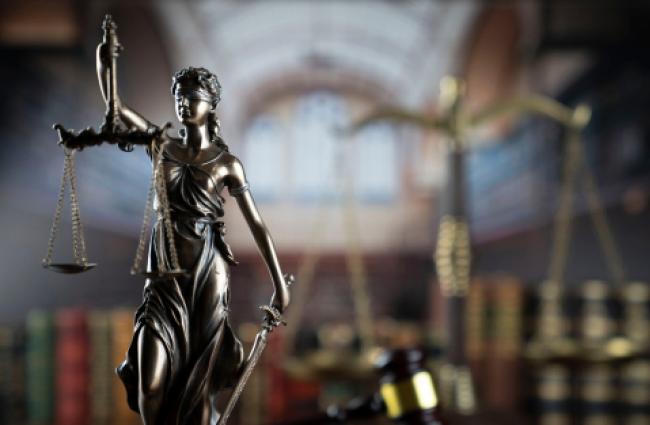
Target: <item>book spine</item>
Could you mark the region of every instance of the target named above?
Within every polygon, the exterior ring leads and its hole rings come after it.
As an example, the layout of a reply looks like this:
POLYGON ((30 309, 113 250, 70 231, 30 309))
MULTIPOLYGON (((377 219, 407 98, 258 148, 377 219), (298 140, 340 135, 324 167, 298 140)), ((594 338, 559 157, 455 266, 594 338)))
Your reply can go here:
POLYGON ((537 419, 538 425, 571 425, 572 421, 571 396, 571 377, 568 367, 561 365, 547 364, 539 367, 536 373, 536 387, 535 396, 537 419))
POLYGON ((56 424, 61 425, 89 425, 89 354, 88 315, 84 310, 66 309, 58 312, 56 316, 57 337, 56 346, 56 424))
POLYGON ((90 363, 90 417, 92 425, 108 425, 112 408, 112 380, 114 376, 111 349, 110 320, 107 313, 102 311, 92 311, 89 315, 88 322, 90 342, 90 357, 92 360, 90 363))
POLYGON ((577 383, 580 406, 579 412, 581 416, 580 423, 587 425, 613 425, 618 423, 618 419, 616 415, 616 403, 617 395, 615 370, 610 366, 606 364, 595 364, 587 365, 579 371, 577 383))
POLYGON ((650 424, 650 289, 650 285, 645 282, 631 282, 623 289, 623 305, 624 311, 623 330, 626 337, 633 342, 638 353, 645 353, 645 355, 622 366, 620 378, 621 389, 620 394, 620 401, 624 415, 624 425, 635 425, 650 424))
POLYGON ((54 345, 55 333, 53 317, 50 313, 42 311, 33 311, 28 314, 26 324, 26 369, 27 375, 26 386, 28 422, 32 425, 50 424, 54 417, 54 345))
POLYGON ((26 378, 27 374, 26 367, 25 330, 21 328, 14 328, 12 334, 12 355, 10 377, 11 375, 10 391, 12 395, 10 402, 10 418, 9 425, 24 425, 27 421, 26 392, 26 378))
POLYGON ((487 409, 498 411, 514 411, 519 403, 521 395, 520 376, 523 328, 522 324, 523 310, 523 286, 516 278, 502 277, 495 280, 491 288, 492 319, 490 325, 491 329, 484 374, 484 399, 487 409))
MULTIPOLYGON (((133 311, 126 309, 116 309, 110 313, 111 353, 111 358, 113 370, 124 361, 127 352, 131 342, 134 328, 134 324, 133 319, 134 315, 133 311)), ((126 391, 122 383, 113 371, 112 386, 112 413, 111 423, 115 425, 140 425, 140 417, 128 407, 126 391)))
POLYGON ((582 286, 580 294, 581 300, 581 310, 578 333, 583 347, 589 351, 598 353, 606 343, 607 341, 615 336, 616 328, 616 324, 610 311, 611 291, 606 282, 593 280, 585 282, 582 286))
POLYGON ((470 287, 467 297, 466 312, 466 345, 468 360, 474 377, 476 378, 477 390, 479 394, 483 394, 483 385, 485 381, 483 376, 486 345, 486 325, 487 321, 486 300, 486 287, 489 282, 485 279, 474 278, 470 287))
POLYGON ((267 387, 266 411, 268 412, 268 419, 272 421, 279 421, 284 419, 287 412, 287 395, 286 391, 287 387, 286 376, 281 368, 282 344, 280 333, 276 333, 271 334, 266 350, 266 360, 264 363, 267 387))
POLYGON ((12 422, 11 413, 11 403, 12 393, 11 382, 12 354, 12 332, 10 328, 4 327, 0 327, 0 423, 4 424, 8 424, 12 422))
POLYGON ((623 297, 623 333, 629 340, 633 342, 638 352, 643 352, 650 355, 650 284, 643 282, 630 282, 623 290, 622 299, 623 297))
POLYGON ((22 425, 27 422, 26 391, 26 375, 27 377, 26 362, 25 331, 23 328, 14 328, 12 338, 12 352, 11 375, 11 394, 10 417, 13 419, 8 423, 11 425, 22 425))
POLYGON ((638 359, 622 366, 620 381, 621 386, 620 397, 620 401, 624 417, 623 421, 624 425, 645 425, 650 424, 650 360, 646 359, 638 359))

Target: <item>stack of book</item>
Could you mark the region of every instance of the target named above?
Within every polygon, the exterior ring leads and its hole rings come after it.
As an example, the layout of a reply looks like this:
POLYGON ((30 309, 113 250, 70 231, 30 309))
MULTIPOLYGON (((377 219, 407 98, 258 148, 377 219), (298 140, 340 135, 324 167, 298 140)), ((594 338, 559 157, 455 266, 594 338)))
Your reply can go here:
POLYGON ((0 423, 10 425, 23 425, 26 421, 26 413, 25 398, 21 395, 25 393, 24 358, 24 332, 6 327, 0 327, 0 423))
POLYGON ((26 423, 37 425, 135 425, 140 423, 138 415, 129 410, 122 385, 113 370, 123 360, 133 332, 133 311, 124 309, 105 311, 87 311, 83 309, 63 309, 55 312, 33 311, 28 314, 24 327, 0 327, 0 423, 8 425, 22 425, 26 423))
POLYGON ((474 278, 467 297, 466 338, 467 354, 475 382, 481 411, 500 414, 504 417, 518 416, 517 412, 534 412, 535 422, 545 425, 597 425, 618 424, 633 425, 650 424, 650 284, 634 281, 617 290, 603 281, 585 281, 577 291, 563 290, 557 286, 544 284, 538 298, 533 299, 519 280, 506 276, 482 276, 474 278), (537 320, 532 320, 532 310, 537 310, 537 320), (528 333, 534 334, 529 341, 528 333))
POLYGON ((468 357, 477 388, 477 394, 482 410, 497 412, 510 412, 519 408, 523 400, 521 388, 521 363, 523 338, 524 302, 524 287, 521 281, 511 276, 503 275, 495 275, 473 279, 467 299, 466 342, 468 357))
MULTIPOLYGON (((558 322, 569 324, 564 334, 537 329, 536 338, 530 344, 531 369, 535 370, 536 388, 534 397, 539 423, 547 425, 581 424, 588 425, 624 424, 629 425, 650 424, 650 285, 638 282, 628 284, 619 292, 603 281, 589 281, 582 284, 576 293, 564 292, 555 301, 558 322)), ((548 322, 539 320, 538 326, 548 322)))
POLYGON ((623 334, 633 343, 637 356, 622 366, 620 373, 620 397, 626 425, 641 425, 650 423, 650 285, 643 282, 633 282, 625 286, 622 296, 624 314, 622 322, 623 334))

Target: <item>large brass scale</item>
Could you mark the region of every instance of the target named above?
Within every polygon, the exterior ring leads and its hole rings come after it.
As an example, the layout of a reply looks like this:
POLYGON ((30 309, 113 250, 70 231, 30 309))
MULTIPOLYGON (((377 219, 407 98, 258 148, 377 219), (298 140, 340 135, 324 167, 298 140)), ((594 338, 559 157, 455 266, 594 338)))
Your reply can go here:
MULTIPOLYGON (((564 164, 564 180, 572 182, 579 168, 583 154, 580 135, 590 120, 591 110, 584 104, 572 109, 550 98, 534 95, 497 102, 476 113, 472 114, 463 107, 464 85, 462 81, 451 77, 446 77, 441 80, 439 109, 438 114, 432 116, 396 108, 379 109, 358 121, 353 127, 355 131, 370 123, 381 121, 390 121, 414 126, 439 132, 446 137, 448 148, 448 178, 446 190, 447 208, 440 221, 436 250, 433 256, 440 285, 447 304, 447 337, 445 363, 440 369, 439 378, 441 400, 447 411, 465 415, 475 413, 478 407, 473 382, 466 355, 464 336, 465 304, 471 276, 471 255, 469 229, 465 210, 464 179, 464 156, 470 145, 467 140, 470 132, 505 115, 519 115, 523 113, 531 113, 551 119, 564 127, 567 135, 564 145, 566 156, 564 164)), ((621 261, 603 211, 594 179, 586 166, 583 170, 583 184, 587 187, 588 200, 597 235, 605 253, 608 267, 615 282, 623 282, 623 274, 621 261)), ((559 294, 558 287, 565 264, 570 222, 570 209, 573 184, 564 182, 553 242, 553 259, 550 269, 551 282, 543 284, 543 289, 550 289, 559 294)), ((549 304, 556 308, 559 298, 554 297, 549 304)))
POLYGON ((111 55, 107 85, 105 118, 99 133, 89 127, 78 133, 67 129, 60 124, 56 124, 52 127, 58 132, 60 145, 64 146, 64 164, 56 206, 49 237, 46 254, 42 262, 44 268, 61 273, 81 273, 94 268, 98 265, 88 260, 80 213, 75 166, 75 153, 87 146, 98 145, 104 143, 117 144, 120 149, 127 152, 132 151, 135 145, 145 146, 151 157, 153 166, 152 173, 139 240, 131 272, 133 274, 142 274, 150 278, 167 278, 187 274, 179 266, 177 250, 174 240, 165 178, 162 169, 162 153, 168 140, 165 134, 166 130, 171 127, 170 123, 144 131, 127 128, 120 119, 117 107, 117 88, 116 65, 117 57, 122 48, 118 41, 116 31, 117 27, 111 17, 107 14, 102 25, 104 33, 102 43, 98 46, 97 55, 111 55), (154 198, 157 199, 162 222, 162 231, 169 247, 171 270, 159 257, 156 272, 144 272, 142 265, 153 212, 154 198), (55 243, 60 229, 67 187, 69 187, 72 237, 72 262, 54 262, 55 243))

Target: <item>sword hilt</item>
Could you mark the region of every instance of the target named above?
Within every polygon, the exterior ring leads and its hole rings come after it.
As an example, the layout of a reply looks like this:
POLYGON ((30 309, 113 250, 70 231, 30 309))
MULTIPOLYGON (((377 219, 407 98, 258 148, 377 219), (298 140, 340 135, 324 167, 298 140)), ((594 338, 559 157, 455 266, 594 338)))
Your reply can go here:
MULTIPOLYGON (((264 305, 259 307, 265 314, 264 321, 262 327, 270 332, 275 328, 281 325, 287 326, 287 324, 278 308, 272 305, 264 305)), ((295 282, 295 277, 291 274, 285 274, 283 277, 287 287, 291 287, 295 282)))
POLYGON ((287 324, 279 310, 275 307, 271 305, 264 305, 259 307, 263 312, 264 310, 265 315, 262 327, 271 332, 275 328, 281 325, 286 325, 287 324))

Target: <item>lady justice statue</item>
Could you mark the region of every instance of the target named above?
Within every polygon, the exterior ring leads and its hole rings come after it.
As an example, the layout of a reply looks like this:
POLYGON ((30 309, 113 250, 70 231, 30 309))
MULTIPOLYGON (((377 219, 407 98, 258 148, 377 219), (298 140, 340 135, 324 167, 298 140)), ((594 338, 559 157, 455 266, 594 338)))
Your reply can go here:
MULTIPOLYGON (((136 312, 133 338, 125 360, 116 371, 126 387, 130 407, 140 414, 145 425, 205 425, 225 422, 230 411, 219 414, 216 409, 216 396, 221 389, 235 385, 234 400, 238 396, 265 343, 266 334, 281 323, 281 314, 289 304, 288 277, 283 275, 273 242, 259 214, 248 186, 242 164, 229 150, 219 134, 220 126, 215 110, 220 98, 220 85, 216 75, 203 68, 185 68, 174 75, 171 90, 175 100, 177 117, 184 127, 179 138, 168 136, 165 131, 169 126, 158 127, 124 104, 118 96, 116 88, 115 63, 121 49, 115 32, 116 26, 108 15, 104 22, 104 40, 97 48, 97 68, 101 92, 107 103, 106 120, 99 134, 88 128, 77 135, 59 125, 55 126, 68 156, 74 150, 103 143, 118 144, 124 150, 131 150, 134 144, 144 145, 153 163, 155 195, 152 206, 157 216, 150 241, 143 302, 136 312), (242 345, 232 331, 228 317, 230 296, 229 267, 237 263, 224 238, 224 198, 220 195, 224 188, 235 198, 271 275, 274 291, 270 305, 263 307, 266 318, 248 360, 244 360, 242 345)), ((142 256, 145 244, 141 244, 138 255, 142 256)), ((226 409, 232 409, 233 399, 226 409)))

